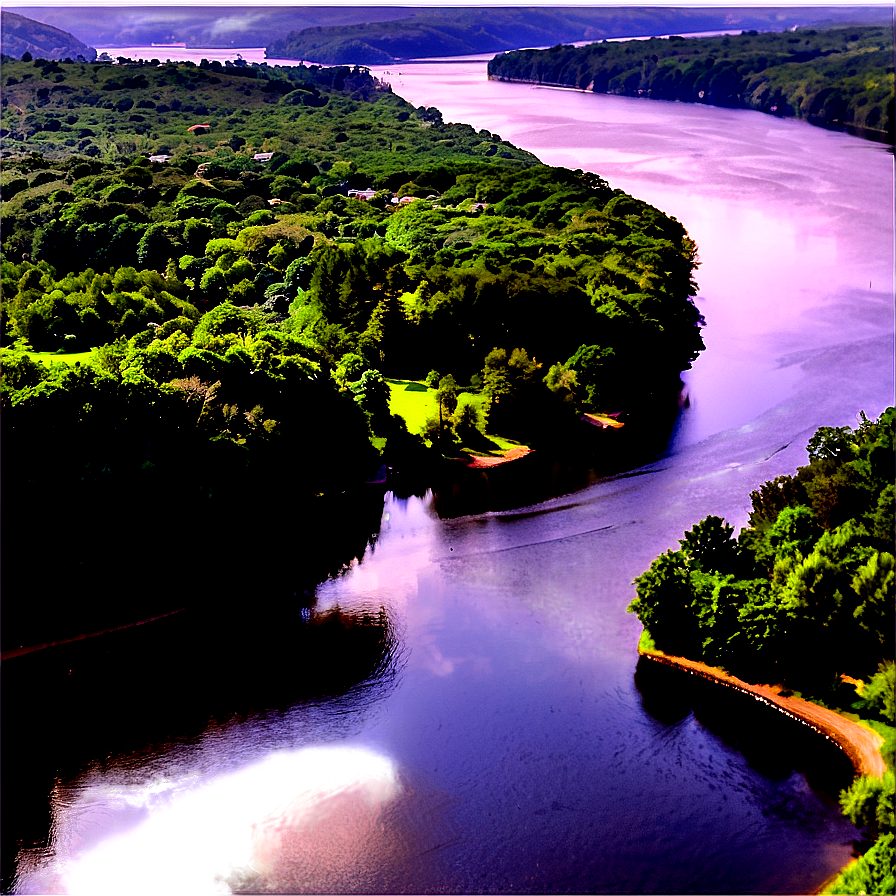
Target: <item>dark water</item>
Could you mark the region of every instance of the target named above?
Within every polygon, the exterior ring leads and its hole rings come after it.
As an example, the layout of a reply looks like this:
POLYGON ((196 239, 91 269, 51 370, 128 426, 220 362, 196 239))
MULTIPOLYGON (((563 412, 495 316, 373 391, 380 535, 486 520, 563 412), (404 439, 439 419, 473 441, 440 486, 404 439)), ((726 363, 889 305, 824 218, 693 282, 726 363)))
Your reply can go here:
POLYGON ((851 778, 848 766, 826 742, 762 706, 672 670, 637 662, 638 620, 625 613, 633 578, 707 512, 745 523, 751 489, 805 461, 805 443, 818 425, 853 425, 858 409, 876 417, 893 399, 893 167, 886 149, 859 139, 754 114, 487 83, 482 62, 403 69, 395 91, 531 149, 548 162, 587 168, 682 219, 700 247, 700 307, 707 319, 707 350, 687 376, 691 399, 664 457, 644 468, 524 509, 440 520, 431 495, 401 499, 387 493, 378 538, 358 564, 318 588, 314 620, 331 622, 308 635, 247 605, 246 620, 188 621, 121 640, 5 668, 20 676, 19 705, 4 711, 4 745, 15 731, 28 799, 3 816, 5 842, 18 844, 11 884, 18 893, 392 892, 809 893, 848 860, 855 831, 837 812, 836 793, 851 778))

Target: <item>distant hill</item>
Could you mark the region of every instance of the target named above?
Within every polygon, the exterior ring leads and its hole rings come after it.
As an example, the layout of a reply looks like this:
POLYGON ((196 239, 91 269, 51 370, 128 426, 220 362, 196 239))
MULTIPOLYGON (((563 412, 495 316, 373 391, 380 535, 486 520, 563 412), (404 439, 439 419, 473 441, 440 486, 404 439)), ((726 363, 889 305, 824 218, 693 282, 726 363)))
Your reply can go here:
POLYGON ((118 7, 82 6, 30 7, 21 9, 29 16, 70 31, 82 40, 98 47, 148 46, 153 43, 184 43, 191 48, 263 47, 290 31, 321 25, 340 25, 397 18, 407 14, 407 9, 396 7, 331 6, 327 7, 219 6, 203 3, 187 4, 180 6, 124 6, 118 7))
POLYGON ((892 8, 828 6, 811 7, 739 8, 552 7, 488 6, 476 8, 452 8, 449 2, 445 7, 331 6, 218 6, 202 3, 179 6, 88 6, 21 7, 18 12, 67 31, 93 47, 123 47, 185 42, 188 48, 267 47, 271 58, 302 58, 331 63, 364 63, 419 56, 483 53, 573 41, 729 29, 784 30, 788 27, 813 25, 825 21, 883 24, 892 20, 892 8))
POLYGON ((581 7, 563 8, 530 7, 410 9, 394 20, 307 28, 274 40, 267 48, 267 57, 304 59, 326 64, 384 64, 401 59, 493 53, 524 47, 544 47, 560 42, 595 41, 607 38, 647 36, 741 29, 776 31, 823 22, 892 22, 892 11, 883 7, 820 7, 736 8, 581 7))
POLYGON ((66 59, 92 61, 97 57, 96 50, 79 40, 71 34, 56 27, 50 26, 18 14, 4 11, 0 14, 0 35, 2 42, 0 49, 4 55, 20 59, 26 52, 37 58, 52 60, 66 59))

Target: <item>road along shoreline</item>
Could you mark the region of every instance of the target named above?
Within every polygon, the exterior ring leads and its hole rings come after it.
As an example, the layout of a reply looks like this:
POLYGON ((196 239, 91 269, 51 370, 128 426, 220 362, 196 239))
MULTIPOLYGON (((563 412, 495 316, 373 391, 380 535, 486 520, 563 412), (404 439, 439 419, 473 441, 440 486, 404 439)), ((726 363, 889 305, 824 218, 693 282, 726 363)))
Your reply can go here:
POLYGON ((650 660, 680 669, 750 695, 813 729, 837 745, 848 757, 859 775, 882 777, 887 768, 879 750, 883 740, 880 734, 836 712, 795 696, 784 696, 779 687, 765 684, 751 684, 718 668, 685 658, 639 648, 639 653, 650 660))

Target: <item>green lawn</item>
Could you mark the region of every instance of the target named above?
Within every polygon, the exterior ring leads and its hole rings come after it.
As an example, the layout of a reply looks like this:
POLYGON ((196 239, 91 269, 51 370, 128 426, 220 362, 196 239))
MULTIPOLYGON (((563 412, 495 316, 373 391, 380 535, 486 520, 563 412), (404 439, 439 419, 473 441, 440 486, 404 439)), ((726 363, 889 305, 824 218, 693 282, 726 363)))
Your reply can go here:
POLYGON ((27 352, 31 358, 48 366, 52 363, 61 362, 72 365, 76 362, 86 363, 91 353, 91 351, 60 354, 48 352, 33 352, 27 352))
POLYGON ((387 379, 390 390, 390 398, 389 402, 390 412, 404 418, 410 432, 417 434, 421 433, 428 418, 437 414, 436 390, 428 388, 423 382, 387 379))
MULTIPOLYGON (((438 414, 438 408, 435 389, 428 388, 423 382, 391 379, 387 380, 390 390, 390 399, 389 404, 391 413, 400 415, 406 422, 410 432, 418 434, 423 430, 426 420, 438 414)), ((479 455, 492 455, 499 456, 511 448, 518 447, 521 443, 489 433, 487 437, 497 447, 490 449, 486 448, 485 444, 463 450, 479 455)), ((474 404, 483 412, 486 398, 482 393, 460 393, 459 404, 474 404)))

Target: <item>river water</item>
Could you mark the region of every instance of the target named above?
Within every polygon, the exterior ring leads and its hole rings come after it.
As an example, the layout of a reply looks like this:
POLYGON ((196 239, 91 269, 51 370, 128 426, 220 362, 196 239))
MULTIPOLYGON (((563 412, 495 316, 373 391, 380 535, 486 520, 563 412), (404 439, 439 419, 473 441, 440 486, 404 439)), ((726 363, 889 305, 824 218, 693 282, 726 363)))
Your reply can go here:
MULTIPOLYGON (((335 694, 291 687, 288 635, 244 636, 242 643, 206 647, 202 671, 167 681, 173 697, 215 695, 217 708, 187 717, 156 700, 150 720, 117 737, 119 719, 141 713, 142 695, 120 707, 96 691, 111 669, 127 681, 129 648, 59 697, 105 725, 103 738, 55 731, 54 754, 28 833, 20 837, 13 887, 19 893, 412 892, 809 893, 848 860, 856 832, 837 812, 836 791, 850 779, 841 757, 821 740, 768 710, 669 670, 655 670, 637 662, 638 621, 626 612, 633 578, 708 512, 745 524, 750 490, 806 461, 805 443, 819 425, 855 425, 859 409, 874 417, 893 401, 893 157, 880 144, 754 113, 487 82, 482 59, 399 66, 377 71, 414 105, 438 106, 446 118, 491 130, 553 164, 584 168, 679 218, 700 247, 698 304, 706 319, 706 351, 685 375, 690 396, 666 453, 647 467, 527 509, 439 520, 431 496, 399 498, 387 492, 379 534, 359 563, 318 587, 315 614, 357 620, 386 632, 386 655, 335 694), (277 699, 250 695, 228 713, 229 669, 238 661, 260 681, 276 678, 277 699)), ((331 663, 345 664, 337 638, 331 663)))

